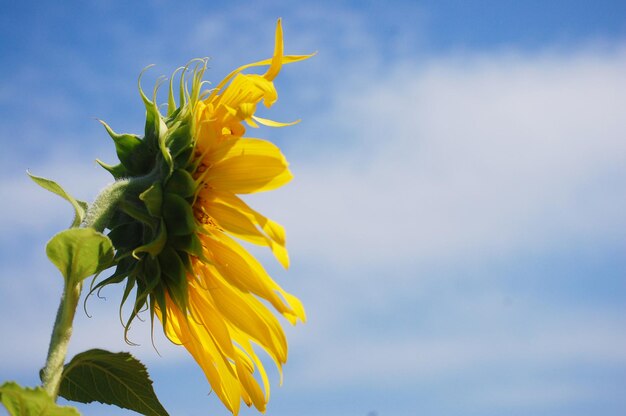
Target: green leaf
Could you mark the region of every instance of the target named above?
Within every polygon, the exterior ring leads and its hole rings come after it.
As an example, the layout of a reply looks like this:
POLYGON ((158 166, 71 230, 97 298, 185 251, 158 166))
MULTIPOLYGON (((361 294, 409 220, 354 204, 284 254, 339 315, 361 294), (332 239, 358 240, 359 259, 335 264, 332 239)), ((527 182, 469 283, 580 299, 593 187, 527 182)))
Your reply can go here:
POLYGON ((70 195, 59 185, 55 182, 51 180, 33 175, 29 172, 26 172, 32 180, 43 188, 61 197, 71 203, 75 211, 75 217, 70 227, 76 227, 81 224, 87 212, 88 205, 86 202, 75 199, 70 195))
POLYGON ((153 389, 151 381, 144 365, 127 352, 114 353, 99 349, 93 349, 78 354, 65 366, 60 386, 59 395, 69 400, 85 403, 96 401, 107 404, 111 404, 149 416, 167 416, 168 414, 159 401, 153 389))
POLYGON ((24 388, 13 382, 5 382, 0 388, 0 401, 8 411, 10 416, 80 416, 78 410, 73 407, 65 406, 58 406, 50 396, 40 387, 34 389, 28 388, 24 388))
POLYGON ((51 262, 60 270, 67 282, 75 284, 87 277, 95 274, 111 266, 113 262, 114 254, 113 246, 109 238, 91 228, 70 228, 55 235, 48 243, 46 247, 46 253, 51 262))

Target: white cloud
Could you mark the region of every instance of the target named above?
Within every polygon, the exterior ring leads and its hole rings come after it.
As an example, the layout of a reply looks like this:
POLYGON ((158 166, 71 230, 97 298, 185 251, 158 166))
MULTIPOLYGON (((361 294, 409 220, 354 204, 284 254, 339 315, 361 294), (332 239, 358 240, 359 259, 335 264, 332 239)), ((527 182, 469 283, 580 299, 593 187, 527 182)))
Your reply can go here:
POLYGON ((589 51, 535 55, 496 54, 454 56, 417 65, 409 62, 391 69, 386 79, 365 79, 357 90, 353 82, 334 92, 328 109, 314 120, 328 134, 293 148, 294 184, 282 191, 250 198, 262 212, 272 214, 287 227, 289 244, 296 260, 312 267, 315 271, 295 278, 296 292, 304 294, 312 320, 305 328, 289 334, 298 361, 290 376, 300 388, 328 386, 374 389, 379 385, 405 387, 435 380, 471 379, 477 388, 462 400, 501 406, 561 404, 602 397, 604 393, 589 384, 569 381, 566 374, 555 379, 550 389, 538 390, 547 383, 544 371, 588 365, 593 368, 625 366, 623 320, 610 308, 576 306, 546 293, 546 299, 519 296, 513 309, 504 306, 505 294, 489 294, 498 276, 467 273, 461 279, 479 279, 478 296, 473 293, 458 296, 444 284, 434 287, 444 273, 421 273, 433 265, 491 263, 503 257, 560 250, 571 245, 587 247, 623 241, 626 175, 623 107, 626 108, 626 49, 620 48, 608 53, 589 51), (492 385, 481 375, 486 371, 512 375, 506 383, 492 385), (367 325, 367 317, 379 317, 367 325))
MULTIPOLYGON (((469 258, 487 261, 498 256, 533 249, 539 251, 583 241, 589 244, 623 238, 626 172, 624 166, 626 120, 620 112, 626 105, 626 51, 622 48, 605 54, 591 50, 573 53, 458 55, 417 63, 410 61, 388 66, 383 78, 374 48, 360 63, 374 61, 372 72, 349 65, 334 69, 333 90, 315 87, 314 102, 323 96, 327 107, 304 118, 289 146, 296 179, 292 186, 267 196, 253 196, 257 207, 286 225, 291 252, 302 262, 317 263, 331 272, 306 285, 290 277, 290 286, 315 286, 317 291, 304 291, 312 322, 290 333, 291 346, 304 368, 290 362, 289 383, 305 387, 335 383, 339 385, 414 382, 472 372, 481 367, 573 365, 578 362, 625 364, 623 323, 609 310, 591 319, 575 306, 551 309, 527 300, 507 314, 489 295, 465 303, 446 292, 438 299, 443 306, 428 311, 449 317, 437 334, 417 330, 417 318, 405 317, 406 327, 385 327, 387 339, 377 333, 384 325, 350 331, 365 307, 393 312, 399 293, 417 299, 429 280, 403 267, 413 262, 461 262, 469 258), (387 269, 386 284, 376 284, 374 273, 387 269), (449 324, 456 319, 471 327, 463 328, 449 324), (513 321, 520 333, 509 332, 513 321), (322 134, 307 137, 307 130, 322 134), (354 273, 370 269, 370 274, 354 273)), ((13 357, 10 366, 21 371, 43 360, 50 326, 59 288, 45 283, 55 271, 41 260, 7 272, 21 276, 18 281, 3 280, 2 293, 12 295, 0 308, 21 318, 1 323, 3 333, 18 334, 26 326, 30 331, 0 344, 0 355, 13 357), (50 322, 40 319, 44 311, 50 322)), ((0 193, 13 197, 13 204, 2 206, 3 243, 21 226, 45 232, 69 218, 70 207, 28 183, 22 175, 2 182, 0 193), (44 216, 24 207, 47 207, 44 216)), ((94 318, 88 319, 79 312, 72 348, 76 351, 93 346, 126 350, 115 314, 120 294, 109 294, 109 302, 90 301, 94 318)), ((93 183, 106 184, 107 174, 92 165, 68 166, 66 153, 33 172, 56 179, 79 197, 93 198, 93 183)), ((548 392, 507 386, 492 392, 505 403, 564 400, 589 391, 561 382, 548 392)), ((145 323, 135 338, 143 347, 132 351, 150 363, 156 362, 145 323)), ((181 348, 168 347, 165 341, 157 343, 168 364, 190 359, 181 348)), ((362 49, 357 35, 345 40, 345 48, 362 49)), ((363 32, 362 22, 356 21, 349 34, 363 32)), ((319 59, 327 63, 335 56, 321 52, 319 59)), ((208 30, 201 35, 209 40, 218 35, 208 30)), ((298 45, 314 43, 308 39, 298 39, 298 45)))
MULTIPOLYGON (((458 56, 434 60, 419 66, 409 62, 389 70, 388 77, 363 80, 358 90, 335 90, 324 117, 314 119, 327 133, 327 137, 291 138, 311 141, 298 150, 299 159, 292 160, 296 178, 294 185, 281 193, 280 214, 288 229, 292 250, 322 261, 350 265, 364 262, 370 265, 423 259, 495 256, 521 250, 550 248, 572 241, 599 241, 621 238, 625 223, 626 200, 624 196, 626 143, 623 139, 626 123, 621 110, 626 107, 626 50, 622 48, 606 54, 589 51, 566 54, 458 56)), ((275 195, 256 199, 268 209, 277 204, 275 195)))

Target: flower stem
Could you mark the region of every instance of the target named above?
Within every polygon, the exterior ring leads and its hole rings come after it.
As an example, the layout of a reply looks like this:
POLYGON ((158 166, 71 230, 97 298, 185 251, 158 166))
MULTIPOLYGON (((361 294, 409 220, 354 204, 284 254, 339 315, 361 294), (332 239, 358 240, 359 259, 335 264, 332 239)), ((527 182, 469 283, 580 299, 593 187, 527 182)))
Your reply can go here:
MULTIPOLYGON (((82 281, 77 283, 65 281, 63 292, 53 328, 46 363, 42 375, 43 387, 52 398, 56 400, 61 382, 63 370, 69 343, 72 333, 73 321, 83 285, 82 281)), ((150 178, 139 178, 134 180, 122 179, 110 185, 100 192, 95 201, 90 207, 81 227, 91 227, 101 232, 106 228, 116 208, 127 192, 136 192, 150 178)))
POLYGON ((52 398, 56 400, 58 393, 64 364, 70 339, 72 334, 72 324, 82 287, 82 281, 72 287, 65 286, 57 314, 51 339, 46 364, 43 371, 43 386, 46 391, 52 398))

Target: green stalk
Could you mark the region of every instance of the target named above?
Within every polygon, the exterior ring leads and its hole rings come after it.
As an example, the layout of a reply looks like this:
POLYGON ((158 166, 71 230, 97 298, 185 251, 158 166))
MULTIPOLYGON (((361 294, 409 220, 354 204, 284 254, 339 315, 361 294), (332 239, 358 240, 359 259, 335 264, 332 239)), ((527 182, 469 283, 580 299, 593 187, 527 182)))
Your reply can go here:
MULTIPOLYGON (((65 281, 63 292, 53 328, 46 362, 42 375, 43 387, 50 396, 55 400, 57 399, 69 343, 72 333, 73 321, 83 285, 81 281, 76 284, 65 281)), ((102 190, 88 211, 81 227, 90 227, 100 232, 106 228, 116 208, 122 199, 129 193, 140 193, 152 179, 149 175, 145 177, 119 180, 102 190)))
POLYGON ((75 313, 82 287, 82 281, 72 287, 65 285, 56 318, 51 338, 46 364, 43 371, 43 386, 46 391, 52 398, 56 400, 60 385, 63 368, 68 347, 72 332, 72 326, 75 313))

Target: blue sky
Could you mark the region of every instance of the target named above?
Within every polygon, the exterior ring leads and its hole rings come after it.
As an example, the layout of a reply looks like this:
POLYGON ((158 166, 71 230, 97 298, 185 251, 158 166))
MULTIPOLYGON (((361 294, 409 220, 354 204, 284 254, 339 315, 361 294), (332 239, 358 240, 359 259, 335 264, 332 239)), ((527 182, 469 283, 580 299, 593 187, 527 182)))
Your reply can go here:
MULTIPOLYGON (((316 58, 286 67, 277 82, 279 103, 263 116, 279 120, 304 119, 298 126, 253 132, 282 146, 296 179, 282 190, 249 198, 250 203, 286 226, 293 267, 283 272, 266 252, 257 252, 279 283, 304 300, 310 322, 288 329, 290 356, 282 388, 275 372, 268 414, 277 416, 494 415, 622 415, 626 410, 626 193, 626 117, 626 3, 619 1, 575 1, 219 2, 4 2, 0 16, 0 196, 5 202, 0 208, 0 333, 0 377, 33 386, 43 361, 61 287, 60 279, 45 259, 44 242, 70 222, 70 208, 28 181, 25 170, 56 179, 79 198, 91 200, 110 179, 93 161, 114 161, 113 146, 95 118, 106 120, 116 130, 141 133, 144 113, 136 88, 137 74, 148 64, 157 64, 144 77, 145 88, 193 57, 211 57, 206 78, 216 83, 234 67, 271 55, 275 20, 282 16, 288 53, 318 52, 316 58)), ((148 324, 136 323, 130 336, 142 346, 126 346, 117 317, 118 291, 108 289, 105 300, 89 300, 90 319, 79 310, 71 353, 94 347, 130 351, 147 364, 162 402, 172 415, 227 415, 190 356, 157 336, 160 357, 151 346, 148 324)), ((80 407, 88 415, 126 415, 132 413, 102 405, 80 407)))

